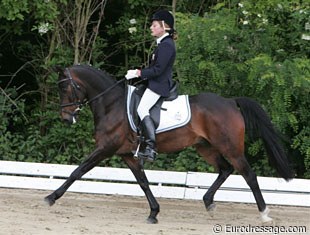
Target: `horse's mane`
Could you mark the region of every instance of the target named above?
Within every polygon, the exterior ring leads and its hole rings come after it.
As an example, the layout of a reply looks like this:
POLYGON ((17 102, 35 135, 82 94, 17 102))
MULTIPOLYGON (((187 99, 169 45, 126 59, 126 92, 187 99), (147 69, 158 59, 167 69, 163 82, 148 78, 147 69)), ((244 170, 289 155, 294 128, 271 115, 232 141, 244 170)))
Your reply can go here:
POLYGON ((78 64, 71 67, 78 69, 76 70, 87 70, 97 75, 96 77, 98 77, 106 81, 108 80, 109 82, 114 83, 116 79, 114 79, 116 78, 107 72, 107 71, 96 68, 91 66, 92 65, 82 64, 78 64))

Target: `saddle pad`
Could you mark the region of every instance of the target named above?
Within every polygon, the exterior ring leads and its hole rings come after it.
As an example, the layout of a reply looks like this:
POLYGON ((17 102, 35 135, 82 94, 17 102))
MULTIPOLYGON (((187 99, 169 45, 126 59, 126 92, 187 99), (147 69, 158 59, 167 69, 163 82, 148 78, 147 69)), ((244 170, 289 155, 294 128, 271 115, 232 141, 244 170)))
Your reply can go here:
MULTIPOLYGON (((171 130, 186 125, 190 121, 191 117, 191 112, 189 102, 188 95, 180 95, 175 100, 171 101, 164 101, 160 113, 160 122, 158 128, 156 129, 156 133, 159 133, 171 130)), ((130 112, 130 102, 132 93, 136 87, 129 85, 128 84, 127 101, 127 114, 130 125, 133 131, 138 131, 134 123, 132 115, 130 112)))

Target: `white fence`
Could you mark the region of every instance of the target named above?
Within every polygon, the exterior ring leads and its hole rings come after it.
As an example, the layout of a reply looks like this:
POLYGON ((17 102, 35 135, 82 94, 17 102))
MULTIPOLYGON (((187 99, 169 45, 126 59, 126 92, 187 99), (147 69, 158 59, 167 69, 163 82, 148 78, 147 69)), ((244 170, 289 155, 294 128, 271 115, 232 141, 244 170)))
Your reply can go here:
MULTIPOLYGON (((33 163, 6 161, 0 161, 0 187, 11 188, 54 190, 58 188, 77 166, 71 165, 48 164, 40 163, 33 163)), ((218 174, 189 172, 179 172, 163 171, 145 170, 146 174, 150 183, 152 191, 156 197, 202 200, 204 194, 217 177, 218 174)), ((96 167, 92 170, 84 175, 82 179, 77 181, 67 191, 76 192, 106 194, 113 194, 137 196, 145 196, 137 183, 133 175, 129 169, 121 168, 96 167)), ((310 207, 310 180, 300 179, 294 179, 289 182, 279 178, 258 177, 258 181, 264 197, 267 204, 283 205, 302 206, 310 207)), ((242 177, 238 175, 231 175, 217 192, 215 196, 215 201, 255 203, 254 197, 248 186, 242 177)))

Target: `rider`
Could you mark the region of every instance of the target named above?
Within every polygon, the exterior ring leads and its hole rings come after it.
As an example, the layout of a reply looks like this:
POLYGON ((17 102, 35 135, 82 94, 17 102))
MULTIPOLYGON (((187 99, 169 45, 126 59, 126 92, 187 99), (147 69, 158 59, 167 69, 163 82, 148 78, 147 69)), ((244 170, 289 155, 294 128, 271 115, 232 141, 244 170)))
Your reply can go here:
POLYGON ((172 70, 176 55, 175 43, 174 42, 175 37, 174 22, 174 18, 172 14, 165 10, 159 10, 152 17, 152 23, 150 28, 152 37, 156 37, 157 47, 152 55, 150 66, 140 70, 137 69, 133 70, 128 70, 125 76, 127 80, 139 77, 143 80, 147 80, 148 82, 147 88, 144 93, 137 109, 138 114, 141 121, 142 133, 145 138, 146 148, 139 153, 139 155, 145 158, 149 161, 154 161, 156 156, 155 131, 155 126, 149 111, 156 103, 160 97, 168 97, 170 89, 173 85, 172 76, 172 70))

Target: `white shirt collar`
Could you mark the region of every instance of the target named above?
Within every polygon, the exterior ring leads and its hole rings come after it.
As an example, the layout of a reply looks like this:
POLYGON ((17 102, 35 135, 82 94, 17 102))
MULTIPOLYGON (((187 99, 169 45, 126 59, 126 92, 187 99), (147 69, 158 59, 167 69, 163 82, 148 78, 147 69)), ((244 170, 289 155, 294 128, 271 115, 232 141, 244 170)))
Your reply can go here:
POLYGON ((157 45, 162 41, 162 39, 166 37, 167 36, 169 36, 169 33, 166 33, 164 34, 160 37, 156 39, 157 45))

